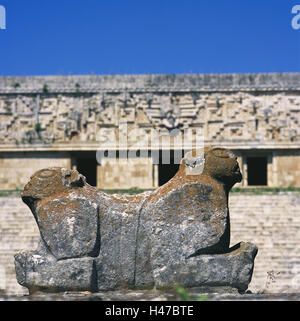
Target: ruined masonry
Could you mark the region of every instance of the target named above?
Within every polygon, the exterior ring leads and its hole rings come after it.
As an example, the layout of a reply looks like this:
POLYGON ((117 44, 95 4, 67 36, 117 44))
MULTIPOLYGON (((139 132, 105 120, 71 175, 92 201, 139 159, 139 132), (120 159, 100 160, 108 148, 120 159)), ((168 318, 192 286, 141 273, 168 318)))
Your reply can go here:
MULTIPOLYGON (((199 74, 177 75, 130 75, 78 76, 12 77, 0 77, 0 190, 22 189, 32 173, 47 166, 58 166, 77 170, 85 175, 89 184, 102 189, 127 189, 131 188, 154 189, 166 183, 177 171, 179 167, 167 167, 153 161, 152 156, 141 152, 149 146, 149 141, 138 148, 140 156, 129 160, 117 159, 105 159, 100 165, 96 160, 95 154, 98 148, 121 152, 122 146, 111 144, 112 137, 119 138, 124 135, 129 150, 141 137, 148 139, 153 130, 158 131, 163 139, 169 137, 170 131, 177 130, 182 134, 186 130, 190 130, 194 142, 201 132, 206 144, 229 148, 237 154, 243 174, 243 181, 236 186, 242 187, 253 186, 300 186, 300 128, 300 73, 275 73, 273 74, 227 74, 213 75, 199 74), (261 172, 255 178, 255 170, 258 166, 261 172), (140 130, 133 140, 133 130, 140 130)), ((182 149, 182 144, 175 141, 165 145, 163 141, 155 147, 160 151, 170 151, 172 160, 172 152, 182 149)))

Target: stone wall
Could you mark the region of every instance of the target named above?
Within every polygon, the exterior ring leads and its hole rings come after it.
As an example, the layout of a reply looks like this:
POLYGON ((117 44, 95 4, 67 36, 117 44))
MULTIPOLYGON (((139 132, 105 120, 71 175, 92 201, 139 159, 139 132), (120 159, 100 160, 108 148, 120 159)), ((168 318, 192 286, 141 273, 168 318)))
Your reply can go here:
MULTIPOLYGON (((255 263, 255 267, 250 289, 254 292, 265 290, 272 292, 300 292, 300 195, 296 193, 287 193, 274 195, 269 194, 262 195, 230 194, 231 226, 231 246, 241 241, 249 241, 256 244, 259 250, 255 263), (272 282, 272 276, 274 276, 274 282, 272 282)), ((30 211, 24 203, 18 198, 0 198, 0 288, 5 288, 7 292, 23 294, 28 291, 18 285, 15 278, 13 255, 23 249, 35 249, 39 238, 39 234, 36 224, 30 211)))
MULTIPOLYGON (((158 178, 159 174, 158 165, 152 165, 152 158, 139 157, 138 158, 122 159, 113 159, 107 158, 103 159, 97 169, 97 187, 100 189, 128 189, 132 188, 147 189, 152 189, 158 187, 158 178)), ((22 189, 27 182, 31 175, 40 169, 53 166, 70 168, 73 160, 81 154, 77 153, 75 157, 71 152, 58 152, 54 153, 46 152, 36 152, 0 153, 0 190, 13 190, 17 188, 22 189)), ((250 152, 238 150, 236 152, 241 169, 243 173, 243 181, 235 186, 238 187, 247 187, 247 157, 262 155, 268 157, 268 187, 277 187, 300 186, 300 152, 291 150, 270 152, 266 151, 250 151, 250 152)), ((85 156, 85 150, 80 153, 85 156)))
POLYGON ((168 136, 170 130, 178 129, 182 133, 186 130, 194 131, 198 130, 197 135, 201 134, 206 143, 223 144, 236 148, 255 147, 260 149, 265 148, 297 148, 300 144, 300 99, 299 92, 249 92, 245 91, 229 92, 192 92, 188 90, 181 92, 175 92, 171 90, 163 92, 150 92, 138 91, 129 93, 125 90, 116 92, 81 93, 17 94, 0 94, 0 148, 4 150, 33 150, 37 148, 46 150, 72 147, 77 150, 89 146, 97 147, 115 143, 113 137, 123 135, 129 147, 137 142, 142 137, 150 137, 151 129, 158 132, 162 135, 168 136), (124 122, 128 125, 125 132, 124 122))
POLYGON ((273 194, 257 195, 231 194, 229 202, 230 203, 231 225, 231 246, 241 241, 248 241, 256 244, 259 250, 255 262, 254 272, 252 281, 249 288, 254 292, 265 290, 272 292, 300 292, 300 195, 297 193, 273 194), (274 282, 272 282, 272 275, 274 275, 274 282))
POLYGON ((36 248, 39 240, 39 231, 34 219, 28 207, 24 204, 20 198, 13 197, 7 198, 2 196, 0 199, 0 274, 0 286, 9 294, 28 294, 28 290, 19 285, 16 280, 14 266, 14 255, 22 249, 31 250, 36 248))
POLYGON ((63 167, 70 168, 71 164, 70 157, 62 155, 53 156, 53 154, 35 153, 25 154, 27 153, 0 153, 0 190, 12 190, 17 188, 22 189, 28 181, 32 174, 36 172, 37 170, 49 167, 63 167))
POLYGON ((282 151, 280 153, 279 151, 274 153, 273 162, 274 170, 273 175, 275 182, 274 186, 300 186, 300 151, 295 151, 290 153, 286 153, 282 151))
POLYGON ((300 73, 272 73, 242 74, 190 74, 158 74, 130 75, 80 75, 60 76, 12 76, 0 77, 0 92, 14 93, 35 92, 43 92, 46 84, 48 91, 66 92, 83 91, 88 91, 92 92, 101 90, 119 90, 123 89, 134 90, 141 89, 151 91, 155 90, 160 91, 172 88, 177 91, 184 90, 200 90, 204 91, 244 89, 253 90, 268 90, 291 89, 295 90, 299 89, 300 77, 300 73))
POLYGON ((101 189, 129 189, 133 188, 146 189, 153 189, 157 187, 157 166, 152 166, 152 158, 132 158, 130 159, 118 159, 114 160, 110 159, 105 159, 98 168, 98 182, 97 186, 101 189))
POLYGON ((80 76, 34 77, 0 77, 0 150, 14 150, 27 149, 32 151, 36 148, 49 149, 56 149, 70 147, 80 149, 93 144, 97 147, 110 139, 112 133, 117 135, 120 124, 128 123, 128 129, 143 129, 143 136, 149 135, 150 129, 161 130, 164 135, 174 128, 181 130, 190 129, 200 129, 206 142, 245 148, 254 147, 259 149, 280 147, 299 148, 300 140, 299 124, 300 120, 300 89, 297 85, 300 78, 300 73, 277 74, 185 75, 80 76))
MULTIPOLYGON (((9 189, 17 187, 27 180, 27 168, 32 174, 36 169, 37 160, 34 155, 37 151, 45 153, 76 152, 133 149, 144 151, 152 149, 184 149, 199 148, 199 142, 209 145, 226 147, 238 152, 244 161, 249 153, 257 156, 261 151, 268 159, 268 186, 300 186, 299 152, 300 148, 300 90, 299 84, 300 73, 273 74, 183 75, 135 75, 81 76, 9 77, 0 77, 0 159, 11 153, 10 159, 4 161, 0 169, 0 189, 9 189), (17 156, 13 160, 14 153, 30 152, 32 156, 17 156), (171 134, 174 141, 164 147, 163 140, 168 140, 171 134), (25 175, 18 171, 16 162, 25 169, 25 175), (7 176, 7 172, 14 177, 7 176)), ((107 186, 97 177, 100 186, 107 188, 121 188, 111 181, 119 179, 118 171, 114 178, 101 167, 98 171, 108 179, 107 186)), ((134 179, 127 184, 131 187, 137 184, 139 188, 151 188, 152 182, 147 177, 147 184, 134 179)), ((245 178, 241 186, 247 186, 245 178)), ((152 175, 151 169, 146 175, 152 175)))

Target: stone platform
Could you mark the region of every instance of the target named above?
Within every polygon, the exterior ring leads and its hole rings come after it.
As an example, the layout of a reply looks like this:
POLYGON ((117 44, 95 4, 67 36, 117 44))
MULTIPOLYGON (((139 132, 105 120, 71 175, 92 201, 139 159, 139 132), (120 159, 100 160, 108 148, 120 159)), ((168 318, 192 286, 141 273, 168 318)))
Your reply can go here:
MULTIPOLYGON (((27 295, 17 296, 0 296, 0 301, 103 301, 107 302, 112 301, 124 302, 135 301, 159 301, 163 302, 172 301, 183 301, 182 297, 175 291, 144 290, 136 291, 129 291, 122 290, 118 291, 110 291, 91 294, 92 293, 68 292, 56 294, 39 293, 31 296, 27 295)), ((192 301, 196 301, 200 297, 202 301, 300 301, 300 293, 271 293, 267 294, 249 293, 242 294, 236 293, 207 293, 202 291, 204 290, 200 288, 196 288, 191 291, 187 291, 192 301)))

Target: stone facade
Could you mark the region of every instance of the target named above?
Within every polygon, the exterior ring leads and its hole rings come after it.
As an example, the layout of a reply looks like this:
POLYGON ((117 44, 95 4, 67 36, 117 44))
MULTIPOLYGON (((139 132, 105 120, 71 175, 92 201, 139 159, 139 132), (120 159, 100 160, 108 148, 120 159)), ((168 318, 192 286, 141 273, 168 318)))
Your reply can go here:
MULTIPOLYGON (((162 140, 154 145, 155 149, 162 150, 190 149, 184 145, 184 133, 188 132, 194 148, 198 138, 203 139, 204 143, 229 148, 239 155, 245 178, 240 186, 255 185, 255 182, 250 184, 248 174, 249 157, 259 157, 267 160, 267 180, 261 185, 274 186, 300 186, 299 164, 300 136, 300 74, 296 73, 278 74, 182 75, 64 76, 26 77, 0 77, 0 157, 5 164, 13 164, 12 157, 21 151, 26 154, 23 159, 29 172, 33 173, 44 165, 34 153, 51 153, 51 165, 60 166, 65 156, 68 167, 77 168, 77 158, 88 152, 92 153, 94 160, 97 149, 122 151, 125 140, 127 150, 149 151, 152 131, 158 132, 162 140), (167 139, 172 131, 178 136, 170 144, 164 145, 163 138, 167 139), (31 158, 35 158, 34 162, 27 162, 31 158), (284 163, 285 173, 281 170, 284 163)), ((159 164, 150 165, 147 160, 142 170, 140 164, 144 161, 137 161, 131 170, 126 172, 120 181, 118 165, 105 166, 97 169, 97 186, 104 189, 141 188, 155 188, 159 183, 159 164)), ((7 167, 0 167, 0 189, 23 188, 22 184, 30 178, 26 170, 19 182, 9 183, 5 177, 7 167)), ((151 157, 147 153, 139 158, 151 157)), ((132 162, 124 166, 130 168, 132 162)), ((18 162, 22 159, 16 156, 18 162)))
POLYGON ((70 158, 66 155, 61 154, 61 155, 54 156, 49 153, 39 153, 33 152, 29 154, 21 153, 5 153, 1 154, 0 159, 0 185, 4 187, 3 189, 12 190, 18 188, 23 188, 29 177, 33 174, 32 170, 37 169, 44 168, 50 166, 56 166, 70 168, 71 164, 70 162, 70 158))
POLYGON ((151 158, 139 158, 135 159, 130 159, 126 160, 124 159, 111 160, 105 159, 101 165, 102 166, 98 166, 98 180, 97 187, 101 189, 106 189, 109 187, 120 189, 129 189, 133 188, 148 189, 152 189, 157 187, 157 166, 153 166, 152 163, 151 158))
MULTIPOLYGON (((266 290, 273 293, 294 292, 300 292, 300 258, 299 254, 300 248, 300 199, 299 194, 295 193, 255 195, 232 193, 229 198, 230 215, 231 219, 231 246, 243 240, 255 243, 259 249, 255 262, 254 272, 249 288, 254 292, 266 290), (272 275, 276 278, 272 282, 272 275)), ((34 219, 29 209, 20 198, 0 198, 0 233, 1 237, 0 248, 0 288, 11 294, 25 294, 29 291, 17 284, 14 265, 14 255, 22 249, 32 250, 36 248, 40 236, 34 219)))

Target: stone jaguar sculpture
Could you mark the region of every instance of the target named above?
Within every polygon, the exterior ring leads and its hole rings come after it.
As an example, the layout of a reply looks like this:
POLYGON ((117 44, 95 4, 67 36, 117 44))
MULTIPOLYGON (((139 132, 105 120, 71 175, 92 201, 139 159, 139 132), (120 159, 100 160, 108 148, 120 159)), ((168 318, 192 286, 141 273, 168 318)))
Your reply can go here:
POLYGON ((161 288, 179 285, 187 287, 220 287, 227 286, 244 292, 251 280, 257 248, 250 243, 241 243, 229 249, 230 237, 230 224, 228 204, 228 195, 232 186, 242 178, 236 156, 227 149, 207 147, 203 150, 190 152, 184 158, 176 175, 168 182, 156 190, 134 195, 108 195, 87 184, 85 177, 76 171, 59 168, 50 168, 39 171, 33 175, 22 193, 22 199, 30 208, 38 225, 41 236, 40 244, 37 250, 18 253, 15 257, 15 263, 17 279, 20 284, 28 288, 30 293, 37 291, 59 292, 64 291, 102 291, 120 288, 161 288))
POLYGON ((42 240, 47 248, 58 260, 75 257, 90 256, 97 256, 99 249, 99 244, 96 242, 99 231, 97 226, 98 218, 97 203, 93 202, 93 188, 87 184, 84 176, 80 174, 75 170, 70 170, 63 168, 54 168, 56 167, 41 170, 34 174, 27 185, 26 185, 22 194, 22 199, 30 208, 35 218, 39 228, 42 240))

